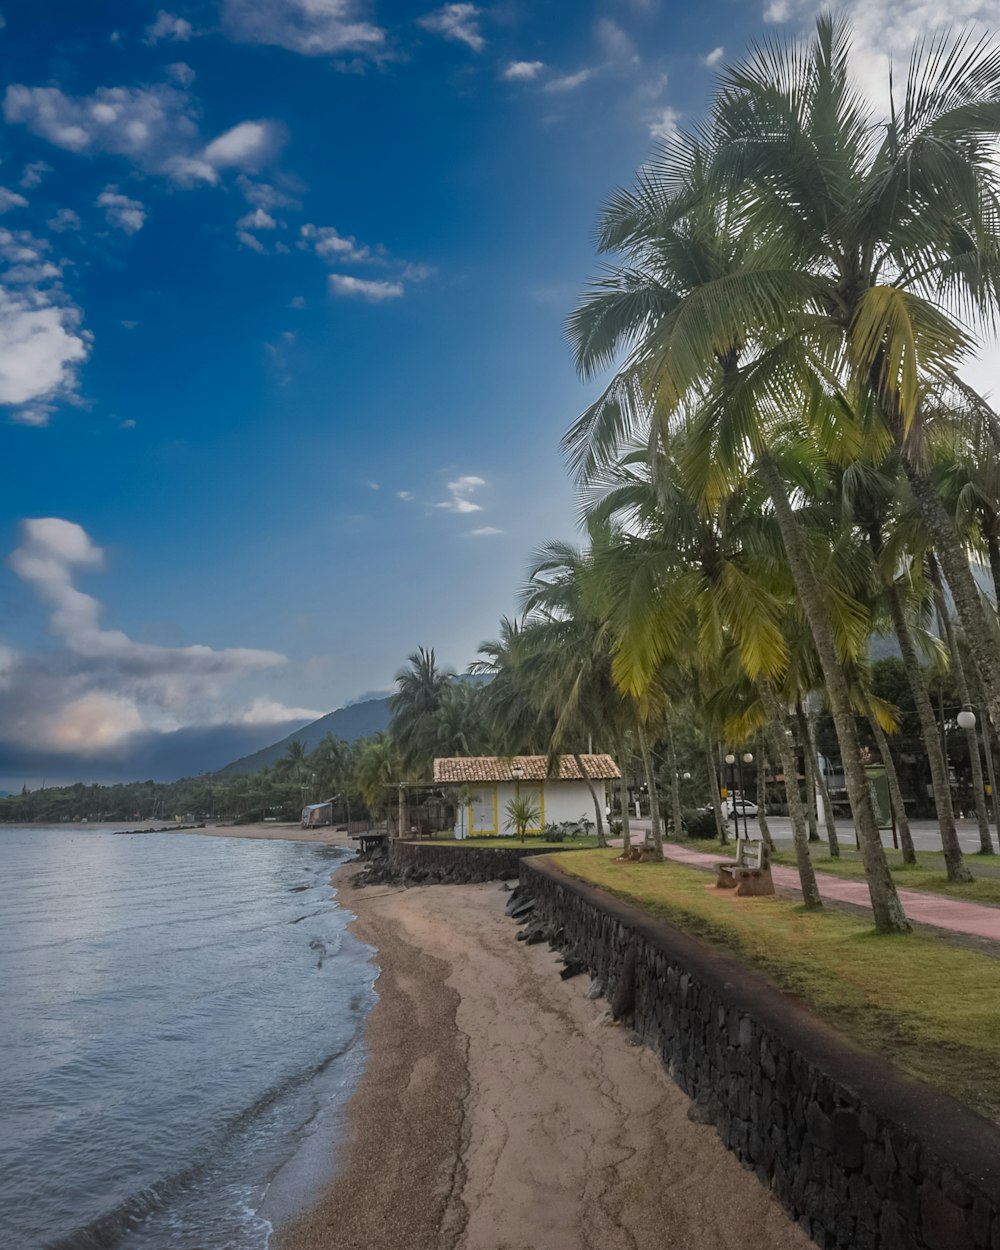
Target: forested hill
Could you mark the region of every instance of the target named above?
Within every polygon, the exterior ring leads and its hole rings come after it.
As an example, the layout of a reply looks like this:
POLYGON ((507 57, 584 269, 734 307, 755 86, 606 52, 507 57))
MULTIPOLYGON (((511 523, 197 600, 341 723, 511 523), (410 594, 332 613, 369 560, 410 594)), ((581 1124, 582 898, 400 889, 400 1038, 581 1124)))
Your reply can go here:
POLYGON ((338 709, 299 729, 277 742, 229 764, 218 771, 217 776, 229 776, 254 773, 266 765, 271 765, 284 756, 290 743, 297 740, 311 753, 329 733, 340 740, 353 741, 388 729, 390 718, 389 701, 387 697, 364 701, 338 709))

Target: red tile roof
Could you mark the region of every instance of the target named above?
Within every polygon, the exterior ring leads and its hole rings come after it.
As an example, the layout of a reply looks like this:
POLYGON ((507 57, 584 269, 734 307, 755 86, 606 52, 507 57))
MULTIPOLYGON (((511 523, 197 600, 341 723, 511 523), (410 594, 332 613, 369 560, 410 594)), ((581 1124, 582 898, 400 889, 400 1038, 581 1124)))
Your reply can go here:
MULTIPOLYGON (((510 782, 514 780, 512 769, 519 765, 523 771, 522 779, 528 781, 561 780, 583 780, 573 755, 564 755, 558 758, 558 769, 550 778, 547 755, 504 757, 455 757, 434 759, 434 783, 461 783, 510 782)), ((580 757, 591 780, 605 780, 618 779, 621 773, 609 754, 585 754, 580 757)))

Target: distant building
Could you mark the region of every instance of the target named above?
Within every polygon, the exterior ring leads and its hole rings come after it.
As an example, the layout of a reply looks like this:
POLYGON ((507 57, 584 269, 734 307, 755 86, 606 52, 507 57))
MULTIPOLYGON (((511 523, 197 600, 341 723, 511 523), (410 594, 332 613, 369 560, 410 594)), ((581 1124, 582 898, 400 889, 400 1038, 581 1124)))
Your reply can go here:
POLYGON ((302 829, 329 826, 333 824, 333 800, 308 805, 302 809, 301 820, 302 829))
MULTIPOLYGON (((559 756, 553 775, 549 776, 547 756, 449 757, 434 759, 434 783, 464 790, 467 801, 457 808, 455 836, 515 835, 515 831, 508 821, 505 810, 508 802, 517 795, 532 801, 539 811, 538 826, 525 832, 539 834, 547 824, 595 820, 594 805, 589 788, 572 755, 559 756)), ((620 771, 609 754, 587 754, 580 757, 604 811, 608 810, 606 781, 620 779, 620 771)))

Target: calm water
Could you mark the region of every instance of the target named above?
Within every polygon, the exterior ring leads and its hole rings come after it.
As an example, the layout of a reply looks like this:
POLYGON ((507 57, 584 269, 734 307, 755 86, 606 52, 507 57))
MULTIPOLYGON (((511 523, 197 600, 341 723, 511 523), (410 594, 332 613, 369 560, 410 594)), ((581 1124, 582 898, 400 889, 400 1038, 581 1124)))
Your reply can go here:
POLYGON ((102 832, 0 828, 0 1248, 19 1250, 121 1247, 125 1250, 265 1250, 273 1222, 308 1200, 329 1165, 329 1140, 363 1059, 360 1030, 374 997, 371 952, 345 931, 351 915, 331 901, 330 874, 346 853, 309 844, 163 834, 120 836, 102 832))

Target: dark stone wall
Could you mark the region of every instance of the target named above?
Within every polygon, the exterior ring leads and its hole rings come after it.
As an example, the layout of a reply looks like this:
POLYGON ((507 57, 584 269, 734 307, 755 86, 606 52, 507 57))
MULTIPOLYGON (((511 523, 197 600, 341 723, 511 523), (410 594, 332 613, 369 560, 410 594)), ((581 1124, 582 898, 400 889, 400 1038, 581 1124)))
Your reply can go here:
POLYGON ((512 839, 512 845, 495 847, 463 846, 461 842, 439 845, 428 842, 389 841, 388 870, 396 878, 422 884, 447 883, 466 884, 497 880, 517 880, 522 859, 528 857, 554 853, 558 848, 541 848, 528 845, 522 846, 512 839))
MULTIPOLYGON (((588 964, 609 999, 634 1014, 635 1032, 658 1053, 675 1082, 698 1103, 700 1116, 715 1122, 723 1142, 764 1182, 823 1250, 1000 1250, 1000 1128, 932 1088, 909 1079, 878 1057, 861 1050, 737 962, 667 923, 663 923, 568 875, 551 862, 525 861, 519 866, 522 891, 536 899, 534 918, 544 921, 554 942, 588 964)), ((748 1228, 746 1246, 756 1245, 748 1228)))

